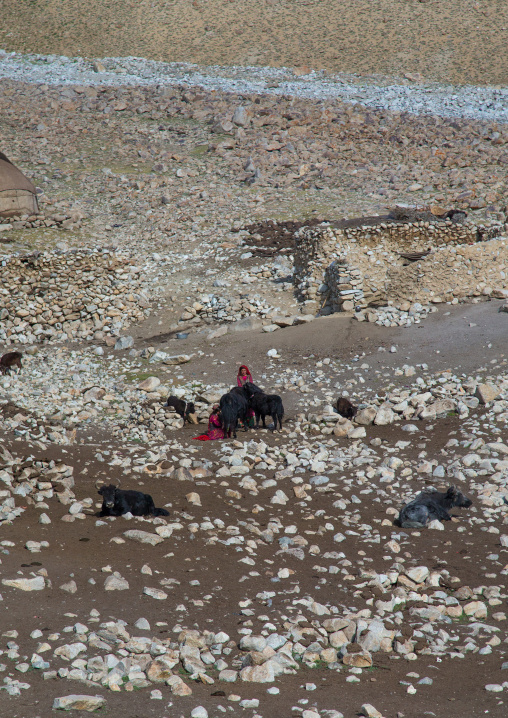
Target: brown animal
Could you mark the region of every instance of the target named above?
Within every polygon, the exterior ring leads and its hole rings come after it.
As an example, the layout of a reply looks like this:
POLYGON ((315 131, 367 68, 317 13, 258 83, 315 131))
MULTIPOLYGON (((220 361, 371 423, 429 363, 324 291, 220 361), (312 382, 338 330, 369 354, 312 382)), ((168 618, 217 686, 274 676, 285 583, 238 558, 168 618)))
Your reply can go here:
POLYGON ((17 367, 20 371, 22 367, 21 361, 22 353, 14 351, 16 352, 9 352, 0 357, 0 373, 5 374, 10 373, 13 367, 17 367))
POLYGON ((336 408, 338 413, 343 417, 347 419, 352 420, 357 413, 359 409, 353 405, 348 399, 344 397, 340 397, 337 401, 336 408))

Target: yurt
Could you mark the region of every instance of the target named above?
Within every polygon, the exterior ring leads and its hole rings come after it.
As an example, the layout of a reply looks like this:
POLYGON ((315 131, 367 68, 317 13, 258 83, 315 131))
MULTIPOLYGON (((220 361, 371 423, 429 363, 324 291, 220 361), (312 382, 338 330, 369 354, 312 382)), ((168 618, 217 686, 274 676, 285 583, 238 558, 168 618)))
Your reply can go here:
POLYGON ((17 215, 29 214, 30 215, 38 212, 38 205, 35 186, 21 171, 12 164, 5 154, 0 151, 0 217, 11 217, 17 215))

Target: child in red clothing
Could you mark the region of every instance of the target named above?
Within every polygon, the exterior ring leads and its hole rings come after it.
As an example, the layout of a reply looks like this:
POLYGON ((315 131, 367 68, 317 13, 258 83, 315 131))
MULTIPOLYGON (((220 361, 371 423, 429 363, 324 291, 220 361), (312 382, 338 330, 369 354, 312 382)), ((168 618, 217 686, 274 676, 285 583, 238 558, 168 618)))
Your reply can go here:
MULTIPOLYGON (((240 387, 247 383, 253 383, 253 379, 249 369, 246 365, 241 365, 238 371, 237 378, 237 385, 240 387)), ((255 423, 255 413, 253 409, 249 409, 247 415, 247 422, 249 427, 254 427, 255 423)))
POLYGON ((252 376, 249 369, 246 365, 241 365, 238 371, 237 378, 237 386, 242 387, 246 382, 253 383, 252 376))

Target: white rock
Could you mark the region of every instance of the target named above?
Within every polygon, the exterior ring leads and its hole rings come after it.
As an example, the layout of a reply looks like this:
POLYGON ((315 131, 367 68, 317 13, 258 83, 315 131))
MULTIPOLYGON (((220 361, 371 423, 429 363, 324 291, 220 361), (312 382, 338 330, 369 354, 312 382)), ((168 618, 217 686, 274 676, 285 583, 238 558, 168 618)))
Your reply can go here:
POLYGON ((479 400, 481 404, 485 405, 492 401, 500 395, 500 390, 495 386, 486 382, 485 384, 479 384, 476 389, 476 396, 479 400))
POLYGON ((383 407, 378 410, 374 419, 374 424, 382 426, 392 424, 395 420, 396 416, 392 409, 388 407, 383 407))
POLYGON ((146 618, 140 618, 134 623, 135 627, 141 630, 150 630, 150 624, 146 618))
POLYGON ((354 419, 355 423, 362 425, 367 425, 372 424, 377 414, 376 408, 372 407, 367 407, 367 408, 359 410, 354 419))
POLYGON ((129 584, 127 580, 119 575, 111 575, 106 578, 104 585, 105 591, 120 591, 129 589, 129 584))
POLYGON ((19 579, 2 579, 2 584, 6 586, 12 587, 27 592, 44 590, 45 586, 45 582, 44 577, 38 576, 30 579, 23 578, 19 579))
POLYGON ((127 538, 143 544, 148 544, 154 546, 158 544, 163 542, 163 538, 157 534, 155 534, 136 529, 132 529, 124 532, 123 535, 127 538))
POLYGON ((432 529, 436 530, 443 531, 445 527, 444 527, 443 523, 436 519, 431 521, 430 521, 427 526, 428 529, 432 529))
POLYGON ((143 594, 147 595, 157 600, 164 600, 168 598, 168 594, 161 590, 156 588, 144 587, 143 590, 143 594))
POLYGON ((423 582, 428 577, 430 573, 429 569, 425 566, 418 566, 407 570, 406 574, 411 580, 418 584, 423 582))
POLYGON ((146 379, 138 384, 138 388, 146 392, 151 392, 159 386, 161 382, 157 377, 152 376, 146 379))

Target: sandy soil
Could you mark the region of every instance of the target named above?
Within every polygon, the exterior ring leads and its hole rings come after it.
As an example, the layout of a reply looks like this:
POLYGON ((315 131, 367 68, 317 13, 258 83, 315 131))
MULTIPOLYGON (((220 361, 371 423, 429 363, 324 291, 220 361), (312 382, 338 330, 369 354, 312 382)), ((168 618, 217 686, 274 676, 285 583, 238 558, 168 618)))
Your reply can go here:
POLYGON ((284 66, 300 69, 321 69, 366 75, 415 76, 452 83, 507 84, 508 70, 505 50, 508 43, 508 8, 504 0, 449 0, 445 3, 421 0, 353 0, 337 1, 263 0, 257 3, 246 0, 177 0, 172 3, 157 1, 94 0, 85 4, 72 0, 3 0, 0 45, 10 50, 94 57, 132 55, 162 60, 195 62, 200 64, 284 66))

